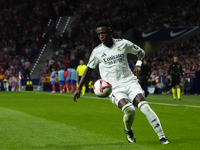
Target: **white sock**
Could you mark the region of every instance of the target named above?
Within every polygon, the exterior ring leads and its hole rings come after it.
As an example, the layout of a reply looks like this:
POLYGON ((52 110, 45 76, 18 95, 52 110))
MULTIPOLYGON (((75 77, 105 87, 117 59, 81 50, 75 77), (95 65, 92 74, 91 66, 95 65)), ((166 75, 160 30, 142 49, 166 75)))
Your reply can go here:
POLYGON ((125 130, 129 131, 132 130, 132 126, 135 116, 135 107, 130 103, 127 104, 122 107, 122 110, 124 113, 123 121, 125 126, 125 130))
POLYGON ((138 107, 141 111, 147 118, 147 119, 154 130, 157 134, 159 138, 160 139, 164 137, 165 137, 164 133, 162 129, 161 124, 158 117, 155 113, 150 107, 146 101, 143 101, 139 103, 138 106, 138 107))

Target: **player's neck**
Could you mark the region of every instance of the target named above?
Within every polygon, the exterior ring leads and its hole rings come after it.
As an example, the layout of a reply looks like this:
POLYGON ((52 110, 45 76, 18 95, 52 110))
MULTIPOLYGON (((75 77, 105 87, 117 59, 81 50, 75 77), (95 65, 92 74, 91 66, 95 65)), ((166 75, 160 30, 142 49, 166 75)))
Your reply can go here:
POLYGON ((111 48, 113 46, 114 42, 113 43, 113 38, 109 38, 111 39, 105 44, 103 44, 107 47, 111 48))

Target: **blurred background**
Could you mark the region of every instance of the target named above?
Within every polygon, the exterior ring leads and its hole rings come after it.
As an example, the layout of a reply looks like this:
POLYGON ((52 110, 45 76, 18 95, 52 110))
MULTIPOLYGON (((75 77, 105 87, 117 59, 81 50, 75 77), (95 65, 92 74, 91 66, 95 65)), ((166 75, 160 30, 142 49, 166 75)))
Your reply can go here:
MULTIPOLYGON (((148 84, 151 94, 170 94, 170 77, 168 74, 169 67, 173 60, 174 55, 179 55, 179 62, 182 66, 184 75, 184 79, 182 82, 182 94, 200 94, 200 0, 164 0, 160 1, 152 0, 128 0, 124 1, 112 0, 33 0, 0 0, 0 74, 1 90, 4 90, 4 82, 8 82, 10 91, 13 87, 13 91, 22 90, 26 90, 26 85, 32 85, 31 90, 38 90, 51 91, 51 85, 50 80, 51 68, 55 68, 57 72, 62 67, 68 68, 70 63, 77 67, 82 59, 86 65, 92 50, 100 43, 95 32, 95 24, 102 19, 109 20, 113 27, 113 37, 128 39, 145 50, 147 63, 151 68, 151 73, 148 84)), ((131 55, 128 56, 130 69, 133 70, 137 59, 131 55)), ((94 81, 99 78, 98 68, 93 72, 91 80, 94 81)))

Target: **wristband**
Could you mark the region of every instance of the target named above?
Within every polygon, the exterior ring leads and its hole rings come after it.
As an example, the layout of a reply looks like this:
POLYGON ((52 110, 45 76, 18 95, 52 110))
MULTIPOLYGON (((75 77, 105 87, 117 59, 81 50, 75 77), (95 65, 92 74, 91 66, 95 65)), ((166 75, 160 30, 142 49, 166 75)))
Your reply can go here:
POLYGON ((136 66, 141 66, 142 65, 142 61, 141 60, 137 60, 135 67, 136 66))

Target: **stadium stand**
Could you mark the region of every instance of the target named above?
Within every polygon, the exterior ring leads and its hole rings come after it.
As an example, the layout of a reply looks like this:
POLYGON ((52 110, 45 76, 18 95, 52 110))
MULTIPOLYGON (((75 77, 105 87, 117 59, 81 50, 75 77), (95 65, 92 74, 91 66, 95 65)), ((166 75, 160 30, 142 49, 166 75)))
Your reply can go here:
MULTIPOLYGON (((46 61, 44 68, 43 74, 49 74, 52 67, 57 68, 57 69, 63 66, 67 67, 70 62, 78 65, 79 60, 83 59, 86 63, 92 50, 99 42, 95 32, 95 24, 102 19, 109 19, 113 27, 113 33, 114 37, 121 37, 129 28, 137 28, 144 32, 148 33, 154 28, 184 27, 199 26, 200 22, 199 14, 200 2, 196 0, 180 1, 182 0, 172 1, 162 1, 148 0, 144 1, 136 0, 119 1, 113 0, 107 1, 103 0, 101 1, 89 0, 79 1, 74 4, 64 0, 51 1, 39 0, 31 0, 27 2, 22 0, 10 0, 6 1, 1 1, 0 8, 0 72, 2 75, 5 71, 8 73, 12 72, 16 76, 19 69, 23 73, 25 69, 23 64, 28 59, 32 64, 44 42, 48 42, 49 37, 55 34, 56 31, 55 26, 58 16, 63 16, 70 15, 75 17, 75 18, 70 27, 72 31, 65 30, 61 37, 53 36, 52 41, 54 52, 52 59, 46 61), (51 16, 52 20, 51 24, 48 28, 46 24, 51 16), (44 39, 42 36, 43 32, 45 34, 44 39)), ((152 66, 152 72, 160 76, 167 75, 167 70, 174 54, 178 54, 186 76, 194 76, 194 70, 200 70, 199 46, 200 35, 198 34, 188 40, 177 43, 163 45, 159 50, 148 54, 147 58, 152 66)), ((134 68, 134 61, 132 61, 133 65, 134 68)))

